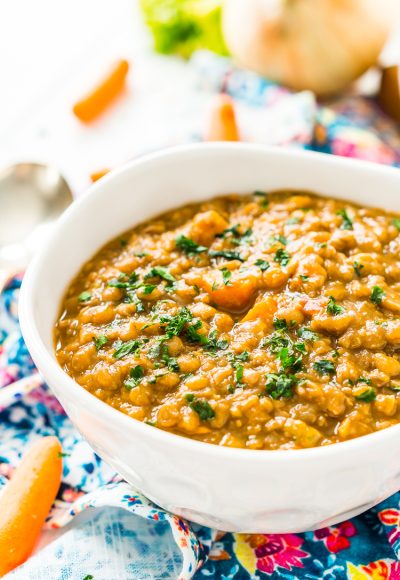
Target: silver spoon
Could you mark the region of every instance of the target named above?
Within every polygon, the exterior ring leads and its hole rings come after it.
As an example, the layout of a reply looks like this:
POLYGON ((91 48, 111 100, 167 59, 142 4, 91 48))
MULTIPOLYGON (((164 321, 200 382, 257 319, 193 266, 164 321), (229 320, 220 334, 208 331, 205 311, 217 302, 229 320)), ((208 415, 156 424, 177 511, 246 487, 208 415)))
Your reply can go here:
POLYGON ((0 292, 6 282, 13 273, 24 269, 35 252, 45 240, 55 220, 73 201, 72 193, 66 181, 55 168, 40 164, 32 163, 20 163, 0 171, 0 292))

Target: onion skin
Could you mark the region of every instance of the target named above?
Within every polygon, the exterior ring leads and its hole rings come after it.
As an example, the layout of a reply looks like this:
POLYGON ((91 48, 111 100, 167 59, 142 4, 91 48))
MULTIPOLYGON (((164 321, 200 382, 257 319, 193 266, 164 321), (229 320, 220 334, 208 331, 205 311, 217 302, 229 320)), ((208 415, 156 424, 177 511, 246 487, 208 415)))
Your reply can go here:
POLYGON ((310 90, 320 97, 340 92, 375 63, 388 37, 393 22, 399 10, 398 0, 225 0, 223 14, 223 29, 226 42, 231 53, 239 64, 294 90, 310 90))

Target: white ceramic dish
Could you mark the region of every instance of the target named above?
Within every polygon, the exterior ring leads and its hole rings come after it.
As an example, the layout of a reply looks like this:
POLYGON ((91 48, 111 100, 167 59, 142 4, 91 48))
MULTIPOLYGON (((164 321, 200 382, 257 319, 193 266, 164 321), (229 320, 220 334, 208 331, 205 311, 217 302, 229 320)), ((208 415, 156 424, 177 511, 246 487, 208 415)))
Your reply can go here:
POLYGON ((400 211, 400 171, 366 163, 317 154, 238 144, 207 144, 174 149, 138 160, 109 175, 96 184, 62 216, 50 241, 31 265, 24 279, 20 302, 20 318, 24 337, 35 362, 74 423, 98 454, 139 490, 164 508, 191 520, 227 531, 258 532, 299 532, 335 523, 364 511, 400 488, 400 425, 351 441, 321 448, 291 451, 258 451, 218 447, 168 433, 134 420, 105 404, 87 392, 62 371, 54 356, 52 333, 61 300, 67 285, 80 268, 103 244, 123 231, 156 214, 189 202, 231 192, 247 193, 256 189, 271 190, 283 188, 305 189, 369 205, 400 211))

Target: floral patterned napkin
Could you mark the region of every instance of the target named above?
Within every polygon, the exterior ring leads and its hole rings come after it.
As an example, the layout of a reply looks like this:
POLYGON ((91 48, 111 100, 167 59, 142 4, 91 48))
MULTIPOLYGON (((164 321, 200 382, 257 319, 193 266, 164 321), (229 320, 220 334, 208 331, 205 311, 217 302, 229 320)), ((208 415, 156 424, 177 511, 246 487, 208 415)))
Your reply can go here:
MULTIPOLYGON (((18 295, 21 277, 11 279, 0 297, 0 486, 7 481, 27 444, 39 436, 53 434, 60 438, 65 452, 63 482, 47 523, 47 545, 7 577, 22 580, 112 580, 199 579, 241 580, 271 578, 382 580, 400 579, 400 494, 396 494, 378 506, 348 522, 303 534, 226 534, 188 523, 160 509, 121 480, 91 449, 76 431, 61 407, 35 370, 20 333, 17 314, 18 295), (65 526, 65 534, 57 533, 53 542, 51 531, 65 526)), ((240 128, 248 140, 300 147, 400 166, 400 139, 398 130, 379 110, 371 100, 354 97, 319 106, 310 92, 293 94, 251 73, 233 68, 228 60, 205 53, 199 53, 192 59, 192 67, 197 73, 197 90, 212 93, 226 91, 236 99, 240 128)), ((188 135, 188 140, 200 137, 188 135)))

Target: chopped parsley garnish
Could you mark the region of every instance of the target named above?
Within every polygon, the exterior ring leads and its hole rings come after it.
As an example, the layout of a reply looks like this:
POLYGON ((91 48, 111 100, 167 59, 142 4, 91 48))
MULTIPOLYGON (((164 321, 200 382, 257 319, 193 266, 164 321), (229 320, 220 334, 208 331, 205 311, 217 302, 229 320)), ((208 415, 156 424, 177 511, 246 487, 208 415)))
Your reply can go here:
POLYGON ((273 245, 278 242, 279 243, 285 246, 286 246, 288 242, 286 238, 284 236, 280 235, 273 235, 275 236, 271 236, 268 241, 269 241, 270 244, 273 245))
POLYGON ((257 259, 255 263, 255 265, 259 267, 261 271, 265 271, 269 269, 270 267, 270 263, 263 259, 257 259))
POLYGON ((372 384, 372 382, 370 378, 367 378, 362 376, 358 378, 356 382, 359 383, 364 383, 370 385, 372 384))
POLYGON ((253 192, 254 197, 255 196, 262 197, 266 197, 267 195, 267 193, 262 191, 257 190, 253 192))
POLYGON ((85 580, 94 580, 94 576, 90 574, 88 574, 82 579, 85 580))
POLYGON ((229 344, 228 340, 223 339, 219 339, 218 336, 217 332, 214 328, 210 333, 208 337, 208 340, 206 348, 211 351, 221 350, 225 350, 228 348, 229 344))
POLYGON ((243 376, 244 372, 244 369, 243 365, 237 365, 235 371, 235 379, 238 384, 242 383, 243 376))
POLYGON ((334 365, 331 361, 323 359, 320 360, 315 362, 313 365, 314 370, 316 370, 320 375, 335 374, 336 370, 334 365))
POLYGON ((97 337, 93 337, 93 341, 95 345, 96 350, 99 351, 108 341, 107 337, 103 335, 101 335, 97 337))
POLYGON ((198 343, 201 345, 208 345, 208 337, 205 335, 197 332, 202 326, 201 320, 198 320, 192 324, 187 325, 185 334, 188 341, 194 343, 198 343))
POLYGON ((117 347, 113 355, 113 358, 120 359, 133 353, 135 353, 140 349, 141 345, 141 341, 137 339, 133 339, 135 340, 130 340, 122 343, 118 342, 117 347))
POLYGON ((337 304, 335 299, 333 296, 329 296, 328 300, 327 309, 327 313, 332 315, 335 316, 342 313, 345 309, 337 304))
POLYGON ((207 247, 199 245, 193 240, 183 235, 181 235, 176 238, 175 243, 177 248, 188 254, 196 254, 201 253, 207 251, 207 247))
POLYGON ((400 220, 399 218, 395 218, 392 221, 392 223, 396 228, 399 232, 400 230, 400 220))
POLYGON ((231 364, 233 369, 235 370, 235 377, 236 383, 241 384, 242 382, 244 372, 244 368, 242 363, 248 361, 250 357, 249 353, 246 350, 241 353, 236 355, 229 353, 227 357, 231 364))
POLYGON ((380 287, 376 285, 372 287, 371 297, 370 295, 371 300, 374 304, 379 305, 382 303, 382 300, 386 295, 385 291, 380 287))
POLYGON ((241 235, 239 229, 239 224, 236 224, 231 227, 226 229, 222 232, 216 235, 217 238, 224 238, 229 237, 229 235, 236 237, 240 237, 241 235))
POLYGON ((355 396, 356 400, 362 401, 368 403, 373 402, 376 398, 376 390, 372 387, 370 387, 366 389, 361 393, 355 396))
POLYGON ((240 254, 239 253, 234 251, 228 250, 214 251, 210 250, 208 253, 211 258, 216 258, 221 257, 227 260, 238 260, 242 262, 245 260, 240 256, 240 254))
POLYGON ((223 279, 224 285, 228 285, 231 277, 232 276, 232 272, 228 269, 226 268, 224 268, 221 270, 223 279))
POLYGON ((309 280, 310 277, 306 275, 300 275, 300 279, 303 281, 305 281, 309 280))
POLYGON ((286 222, 287 225, 291 225, 298 224, 299 222, 299 218, 295 217, 291 217, 293 218, 289 218, 286 222))
POLYGON ((185 395, 186 402, 187 401, 191 409, 197 413, 202 421, 213 419, 215 416, 215 412, 207 401, 203 399, 199 399, 193 394, 189 393, 185 395))
POLYGON ((78 301, 81 302, 86 302, 92 299, 92 294, 91 293, 87 291, 83 291, 78 297, 78 301))
POLYGON ((289 263, 290 259, 290 257, 287 251, 281 248, 279 248, 276 252, 274 257, 274 261, 278 263, 283 267, 284 267, 289 263))
POLYGON ((176 279, 166 268, 162 267, 153 267, 144 277, 144 279, 147 279, 155 277, 159 277, 165 280, 170 283, 172 283, 176 282, 176 279))
POLYGON ((173 316, 161 316, 160 319, 161 324, 165 326, 165 333, 168 338, 172 338, 173 336, 177 336, 181 334, 183 330, 187 323, 191 321, 193 317, 190 311, 185 307, 184 307, 179 310, 177 314, 173 316))
POLYGON ((290 369, 294 371, 300 370, 302 363, 302 358, 301 354, 296 354, 293 349, 292 345, 288 346, 290 347, 285 347, 281 349, 278 353, 278 358, 280 362, 283 369, 290 369))
POLYGON ((138 286, 137 281, 138 283, 139 278, 138 274, 134 271, 128 278, 125 274, 121 274, 117 279, 113 279, 108 282, 108 286, 123 289, 136 289, 138 286))
POLYGON ((71 453, 63 452, 58 452, 57 456, 59 457, 57 458, 61 458, 70 457, 71 455, 71 453))
POLYGON ((346 209, 343 208, 337 212, 337 215, 341 216, 343 221, 342 222, 341 229, 348 230, 353 230, 353 223, 346 210, 346 209))
POLYGON ((198 343, 203 346, 207 345, 209 340, 207 336, 198 332, 198 331, 202 326, 202 321, 198 320, 191 324, 193 317, 190 311, 185 306, 179 310, 177 314, 173 316, 160 316, 160 323, 165 329, 165 336, 169 338, 183 334, 189 342, 198 343))
POLYGON ((180 368, 176 358, 170 356, 168 346, 165 344, 163 344, 161 350, 161 359, 162 361, 167 367, 170 372, 179 372, 180 368))
POLYGON ((303 339, 307 341, 314 341, 319 339, 318 334, 304 327, 300 328, 299 327, 298 334, 302 339, 303 339))
POLYGON ((131 368, 129 374, 129 378, 124 382, 124 386, 129 390, 136 387, 140 382, 144 375, 144 370, 142 366, 140 365, 136 365, 135 367, 131 368))
POLYGON ((136 311, 137 313, 141 313, 145 311, 145 309, 143 303, 138 297, 135 292, 129 292, 127 296, 127 300, 128 299, 130 303, 134 303, 136 306, 136 311))
POLYGON ((144 296, 145 295, 147 295, 151 294, 156 287, 156 285, 152 284, 144 284, 142 287, 144 296))
POLYGON ((278 330, 282 330, 287 329, 287 323, 285 319, 281 319, 275 318, 273 321, 274 328, 278 330))
POLYGON ((285 334, 280 332, 276 332, 271 335, 265 340, 265 344, 269 347, 270 351, 275 354, 279 352, 283 348, 287 348, 291 342, 290 338, 285 334))
POLYGON ((293 396, 293 390, 297 382, 296 376, 289 374, 281 373, 278 374, 272 373, 266 375, 267 380, 266 389, 266 393, 274 399, 285 398, 289 398, 293 396))
POLYGON ((126 239, 121 238, 119 241, 119 242, 121 246, 121 247, 125 247, 128 243, 126 239))
POLYGON ((355 272, 358 277, 361 277, 362 275, 362 270, 364 267, 364 265, 359 262, 355 261, 354 260, 353 267, 355 272))

